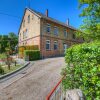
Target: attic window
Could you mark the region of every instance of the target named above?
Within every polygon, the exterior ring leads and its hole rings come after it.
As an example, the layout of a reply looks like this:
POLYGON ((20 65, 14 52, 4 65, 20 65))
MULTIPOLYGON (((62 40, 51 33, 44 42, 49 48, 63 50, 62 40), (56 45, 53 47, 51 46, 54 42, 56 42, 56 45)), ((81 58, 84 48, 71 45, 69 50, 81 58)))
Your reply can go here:
POLYGON ((23 20, 23 27, 25 27, 25 20, 23 20))
POLYGON ((28 15, 28 23, 30 23, 30 15, 28 15))
POLYGON ((34 15, 32 15, 32 21, 34 19, 34 15))

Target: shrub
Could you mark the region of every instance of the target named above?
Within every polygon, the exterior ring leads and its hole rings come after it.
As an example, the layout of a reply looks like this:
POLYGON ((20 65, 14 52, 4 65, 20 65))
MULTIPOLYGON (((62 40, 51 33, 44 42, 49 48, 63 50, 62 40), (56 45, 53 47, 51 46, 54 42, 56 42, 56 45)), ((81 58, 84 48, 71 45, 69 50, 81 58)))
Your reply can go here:
POLYGON ((4 70, 1 66, 0 64, 0 74, 4 74, 4 70))
POLYGON ((63 79, 63 83, 64 89, 69 89, 78 88, 82 89, 84 93, 86 96, 87 100, 100 100, 100 41, 96 41, 91 43, 86 43, 78 45, 73 46, 66 51, 66 55, 65 58, 67 65, 64 71, 64 75, 66 72, 66 76, 64 80, 63 79))
POLYGON ((27 61, 27 58, 31 61, 40 59, 40 51, 38 50, 25 50, 24 52, 24 56, 27 61))
POLYGON ((39 50, 39 49, 38 45, 34 45, 30 46, 20 46, 19 49, 19 57, 22 58, 24 57, 24 50, 39 50))

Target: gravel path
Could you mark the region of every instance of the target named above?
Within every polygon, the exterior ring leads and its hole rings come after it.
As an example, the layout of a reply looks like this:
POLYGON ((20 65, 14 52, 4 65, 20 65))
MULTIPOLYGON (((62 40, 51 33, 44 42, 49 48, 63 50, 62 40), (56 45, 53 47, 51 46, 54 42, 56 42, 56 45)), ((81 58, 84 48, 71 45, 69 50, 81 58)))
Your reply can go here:
POLYGON ((60 74, 61 70, 65 65, 64 59, 63 57, 60 57, 56 58, 49 58, 44 60, 36 61, 34 63, 30 68, 25 71, 24 76, 24 77, 5 88, 1 90, 0 91, 0 100, 45 100, 45 99, 47 95, 57 83, 60 79, 61 78, 60 74))

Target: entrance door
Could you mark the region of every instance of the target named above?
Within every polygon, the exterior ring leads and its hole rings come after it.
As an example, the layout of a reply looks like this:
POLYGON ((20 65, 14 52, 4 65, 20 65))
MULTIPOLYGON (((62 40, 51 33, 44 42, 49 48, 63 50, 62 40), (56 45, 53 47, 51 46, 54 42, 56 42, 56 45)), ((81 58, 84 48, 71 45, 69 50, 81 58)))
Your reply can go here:
POLYGON ((64 51, 64 55, 66 53, 67 45, 68 44, 63 44, 64 51))

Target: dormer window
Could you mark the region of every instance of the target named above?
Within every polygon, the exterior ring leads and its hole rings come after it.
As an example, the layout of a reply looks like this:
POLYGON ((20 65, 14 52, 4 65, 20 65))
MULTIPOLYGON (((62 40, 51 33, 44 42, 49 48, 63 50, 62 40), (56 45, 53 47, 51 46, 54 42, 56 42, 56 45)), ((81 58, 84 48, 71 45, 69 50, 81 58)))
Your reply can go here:
POLYGON ((28 23, 30 23, 30 15, 28 15, 28 23))
POLYGON ((47 24, 46 32, 48 32, 49 33, 51 29, 51 25, 49 24, 47 24))

